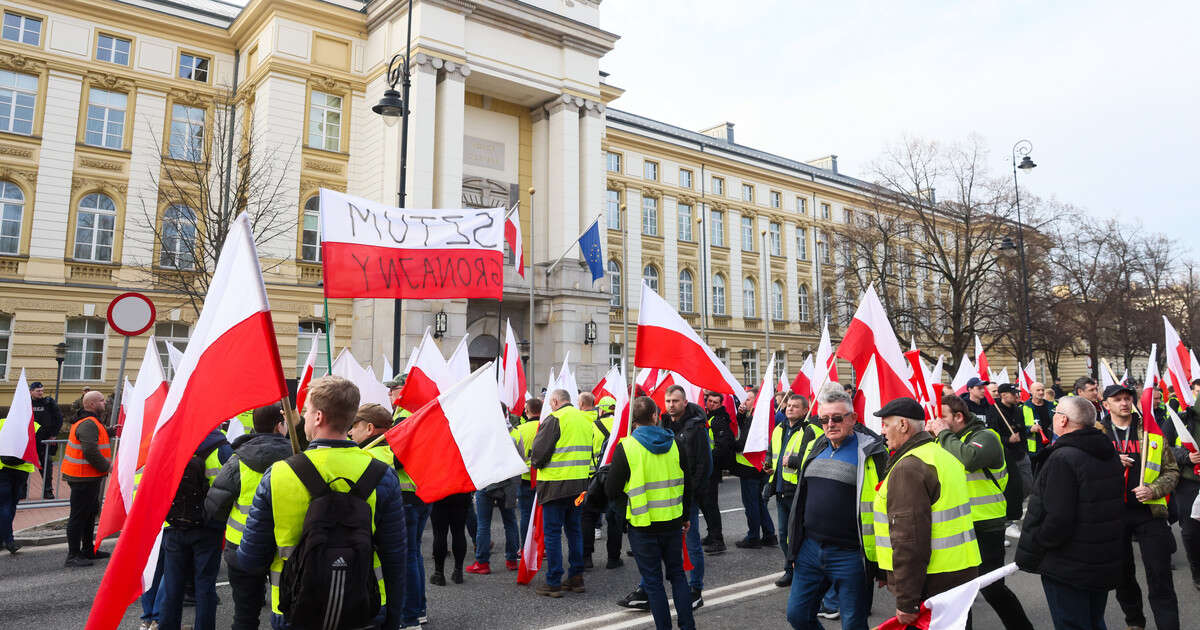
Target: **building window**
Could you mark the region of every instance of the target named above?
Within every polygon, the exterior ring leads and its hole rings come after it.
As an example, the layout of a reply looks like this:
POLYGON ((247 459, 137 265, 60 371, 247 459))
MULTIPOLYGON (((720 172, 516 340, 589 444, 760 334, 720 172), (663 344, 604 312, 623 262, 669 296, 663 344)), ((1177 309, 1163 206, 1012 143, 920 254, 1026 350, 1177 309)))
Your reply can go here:
POLYGON ((775 208, 781 208, 781 193, 777 191, 770 191, 770 207, 775 208))
POLYGON ((724 195, 724 179, 719 177, 712 177, 712 193, 718 195, 724 195))
POLYGON ((308 146, 329 151, 340 151, 341 145, 340 141, 342 97, 313 90, 311 94, 310 101, 308 146))
POLYGON ((209 60, 206 58, 181 52, 178 71, 179 78, 188 79, 200 82, 208 83, 209 60))
POLYGON ((726 315, 726 282, 724 276, 720 273, 713 275, 712 300, 712 310, 714 315, 722 316, 726 315))
POLYGON ((128 96, 124 93, 91 88, 89 92, 89 100, 85 136, 85 144, 113 149, 121 149, 123 145, 125 116, 128 96))
POLYGON ((780 321, 784 319, 784 291, 782 283, 775 281, 771 287, 771 320, 780 321))
POLYGON ((685 169, 680 169, 679 174, 679 186, 686 189, 693 189, 693 174, 691 170, 685 169))
POLYGON ((827 236, 820 239, 818 243, 820 257, 823 264, 830 264, 831 262, 830 244, 828 241, 829 237, 827 236))
POLYGON ((608 344, 609 350, 609 367, 621 366, 623 351, 623 345, 615 343, 608 344))
POLYGON ((726 348, 714 348, 714 353, 718 359, 722 363, 728 368, 729 366, 729 350, 726 348))
POLYGON ((712 210, 710 214, 710 245, 717 247, 725 247, 725 228, 723 211, 716 210, 712 210))
POLYGON ((0 70, 0 131, 26 135, 32 134, 37 94, 38 78, 35 76, 0 70))
POLYGON ((848 208, 843 208, 843 223, 847 224, 851 224, 853 219, 853 213, 852 209, 848 208))
POLYGON ((759 351, 755 350, 751 350, 745 355, 744 364, 745 376, 748 384, 753 386, 759 379, 759 351))
POLYGON ((622 295, 621 286, 622 288, 621 267, 615 260, 609 260, 607 268, 608 274, 610 281, 610 306, 615 307, 620 307, 622 303, 622 295))
POLYGON ((807 233, 806 228, 800 227, 796 227, 796 244, 797 258, 800 260, 807 260, 807 233))
POLYGON ((782 256, 781 233, 781 227, 779 223, 769 223, 768 235, 770 250, 771 254, 775 256, 782 256))
POLYGON ((647 287, 656 293, 659 293, 659 273, 656 267, 652 265, 646 265, 643 270, 643 278, 647 287))
POLYGON ((195 260, 194 256, 196 233, 196 215, 192 209, 183 205, 170 205, 164 213, 163 222, 162 250, 160 256, 160 266, 167 268, 182 269, 193 269, 195 260))
POLYGON ((693 210, 691 205, 687 204, 680 204, 677 206, 678 232, 678 240, 690 242, 694 240, 693 235, 693 210))
POLYGON ((694 283, 692 273, 685 269, 680 271, 679 288, 679 311, 688 313, 695 312, 694 306, 693 293, 694 283))
POLYGON ((741 216, 741 229, 742 251, 754 251, 754 241, 753 218, 746 216, 741 216))
POLYGON ((643 166, 643 174, 645 180, 658 181, 658 163, 651 161, 644 161, 643 166))
POLYGON ((642 197, 642 233, 649 236, 658 236, 658 200, 650 197, 642 197))
POLYGON ((806 198, 800 196, 796 196, 796 212, 800 214, 807 214, 806 198))
POLYGON ((747 202, 753 202, 755 197, 754 192, 754 186, 751 184, 742 184, 741 191, 742 189, 742 201, 747 202))
POLYGON ((745 277, 743 283, 743 298, 744 316, 747 318, 753 318, 757 317, 756 310, 756 288, 754 280, 749 277, 745 277))
POLYGON ((2 32, 2 38, 6 40, 36 46, 40 45, 40 32, 42 23, 41 19, 36 18, 5 11, 2 32))
POLYGON ((67 319, 66 332, 67 353, 62 368, 62 378, 66 381, 97 381, 101 379, 105 336, 105 323, 104 319, 81 318, 67 319))
POLYGON ((822 203, 820 207, 821 207, 821 218, 827 220, 831 218, 831 208, 830 204, 826 203, 822 203))
POLYGON ((807 286, 802 284, 799 288, 798 297, 798 311, 799 321, 804 322, 809 322, 810 320, 809 294, 807 286))
POLYGON ((165 322, 155 324, 155 334, 156 347, 164 375, 169 382, 174 376, 173 367, 170 360, 170 352, 168 344, 181 352, 185 351, 190 337, 190 330, 187 324, 179 322, 165 322))
POLYGON ((622 154, 610 151, 606 153, 606 169, 610 172, 620 173, 622 164, 622 154))
POLYGON ((327 331, 325 323, 320 321, 300 321, 298 325, 297 350, 297 374, 304 369, 305 362, 314 344, 317 344, 317 354, 313 369, 313 379, 328 374, 329 356, 327 351, 328 347, 325 336, 327 331))
POLYGON ((111 198, 103 194, 93 193, 82 198, 77 209, 74 249, 74 259, 100 262, 111 262, 116 218, 116 207, 111 198))
POLYGON ((8 181, 0 181, 0 254, 18 254, 19 252, 23 220, 23 208, 24 198, 21 189, 13 183, 8 181))
POLYGON ((9 316, 0 316, 0 379, 7 379, 7 372, 10 361, 12 325, 12 318, 9 316))
POLYGON ((170 158, 197 162, 201 161, 205 128, 205 112, 202 108, 175 104, 172 108, 172 117, 170 137, 170 158))
POLYGON ((304 206, 302 228, 301 259, 310 262, 320 262, 321 258, 320 231, 320 216, 319 212, 320 202, 318 196, 313 196, 306 201, 304 206))
POLYGON ((608 228, 614 230, 621 230, 620 190, 606 190, 606 210, 608 221, 608 228))
POLYGON ((107 35, 103 34, 99 34, 97 38, 96 60, 123 65, 129 65, 129 60, 131 44, 130 40, 107 35))

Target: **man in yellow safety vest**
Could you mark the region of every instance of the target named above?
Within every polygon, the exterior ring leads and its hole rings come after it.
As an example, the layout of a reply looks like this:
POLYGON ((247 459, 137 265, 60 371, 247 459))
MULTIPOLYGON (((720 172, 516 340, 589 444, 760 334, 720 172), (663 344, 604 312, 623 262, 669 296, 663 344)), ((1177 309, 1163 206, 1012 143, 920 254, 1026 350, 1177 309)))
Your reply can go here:
POLYGON ((581 525, 581 509, 574 500, 588 488, 593 447, 593 428, 591 416, 573 406, 566 390, 556 389, 549 394, 548 401, 552 413, 541 421, 534 438, 530 454, 531 467, 537 471, 537 499, 543 510, 544 541, 547 566, 546 583, 535 588, 539 594, 554 598, 562 597, 564 589, 578 593, 585 592, 583 577, 583 551, 581 525), (566 533, 569 561, 567 579, 563 582, 562 537, 566 533))

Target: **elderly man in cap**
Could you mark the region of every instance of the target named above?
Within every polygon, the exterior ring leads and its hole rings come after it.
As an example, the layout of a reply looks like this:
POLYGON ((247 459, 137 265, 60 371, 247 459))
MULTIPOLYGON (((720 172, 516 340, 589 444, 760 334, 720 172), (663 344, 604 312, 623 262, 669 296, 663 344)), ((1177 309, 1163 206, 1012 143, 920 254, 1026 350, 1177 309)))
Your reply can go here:
POLYGON ((874 499, 874 532, 879 570, 886 572, 887 586, 896 599, 896 618, 902 624, 912 624, 917 618, 921 601, 976 578, 981 558, 975 535, 965 469, 961 462, 941 447, 925 429, 924 410, 916 400, 903 396, 888 403, 873 415, 882 418, 882 431, 891 455, 874 499))

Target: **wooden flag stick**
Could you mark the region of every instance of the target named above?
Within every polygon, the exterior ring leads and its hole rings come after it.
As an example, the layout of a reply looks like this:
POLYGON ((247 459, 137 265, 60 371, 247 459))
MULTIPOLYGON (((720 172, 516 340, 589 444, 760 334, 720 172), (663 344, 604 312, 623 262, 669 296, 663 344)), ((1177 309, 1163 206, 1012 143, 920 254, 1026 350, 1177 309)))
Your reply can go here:
POLYGON ((299 422, 289 396, 285 395, 281 400, 281 404, 283 409, 285 424, 287 425, 289 438, 293 449, 293 454, 299 454, 301 450, 296 427, 299 422))

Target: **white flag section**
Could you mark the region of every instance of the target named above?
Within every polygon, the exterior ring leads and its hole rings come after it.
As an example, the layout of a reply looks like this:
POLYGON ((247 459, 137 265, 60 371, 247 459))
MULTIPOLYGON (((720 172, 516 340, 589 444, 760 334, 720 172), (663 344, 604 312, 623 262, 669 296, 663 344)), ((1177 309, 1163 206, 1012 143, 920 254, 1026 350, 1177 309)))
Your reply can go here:
POLYGON ((569 365, 570 354, 569 350, 564 357, 563 362, 558 374, 558 384, 559 388, 566 390, 570 397, 572 405, 578 407, 579 389, 574 374, 569 365))
POLYGON ((180 364, 185 354, 176 347, 173 342, 165 342, 168 352, 169 365, 170 365, 172 371, 178 370, 180 364))
POLYGON ((998 384, 1007 384, 1012 383, 1008 374, 1007 367, 1003 367, 1000 371, 996 373, 994 381, 998 384))
POLYGON ((456 384, 467 378, 471 373, 468 346, 469 333, 465 333, 452 354, 446 362, 448 375, 451 380, 451 385, 456 384))
POLYGON ((228 428, 225 432, 226 440, 231 444, 241 437, 246 435, 245 426, 241 420, 235 417, 230 419, 228 423, 228 428))
POLYGON ((518 413, 522 408, 525 386, 520 364, 521 359, 518 343, 510 322, 506 320, 506 329, 505 346, 501 374, 500 395, 501 401, 511 410, 518 413))
POLYGON ((31 461, 28 456, 32 450, 36 454, 36 447, 32 443, 31 437, 34 433, 32 428, 33 418, 32 398, 27 384, 25 370, 22 368, 7 418, 0 430, 0 455, 22 459, 31 463, 38 463, 37 455, 31 461))
POLYGON ((944 364, 944 356, 940 354, 934 367, 931 371, 928 383, 931 391, 933 391, 933 385, 942 383, 944 364))
POLYGON ((930 611, 929 630, 947 630, 964 628, 972 605, 981 589, 1016 572, 1017 566, 1013 562, 983 575, 971 581, 927 599, 924 604, 930 611))
POLYGON ((1189 349, 1189 359, 1190 373, 1192 380, 1200 378, 1200 364, 1194 351, 1194 350, 1189 349))
POLYGON ((621 439, 629 434, 629 416, 626 406, 629 401, 629 397, 625 377, 618 364, 611 368, 604 380, 604 389, 611 394, 615 402, 613 424, 610 433, 612 437, 608 440, 603 454, 600 461, 602 465, 610 464, 613 450, 615 446, 621 439))
POLYGON ((390 410, 392 408, 387 387, 382 384, 371 371, 362 367, 347 348, 343 348, 333 363, 333 374, 345 378, 355 384, 360 390, 360 404, 377 403, 390 410))
POLYGON ((975 367, 972 363, 968 355, 964 353, 963 357, 952 381, 951 386, 956 395, 961 395, 966 392, 968 382, 971 378, 978 377, 978 373, 975 367))
POLYGON ((742 453, 759 453, 768 451, 771 428, 770 424, 774 414, 774 397, 772 393, 772 386, 774 379, 775 358, 772 358, 765 372, 755 404, 753 411, 753 418, 742 453))
POLYGON ((1168 371, 1171 378, 1170 383, 1181 403, 1187 406, 1194 405, 1195 401, 1190 388, 1190 380, 1199 377, 1195 375, 1189 376, 1191 361, 1188 350, 1181 341, 1176 331, 1166 316, 1162 316, 1165 330, 1165 339, 1164 350, 1168 371))
POLYGON ((869 428, 878 434, 882 434, 882 418, 873 416, 883 405, 879 382, 878 368, 875 357, 871 357, 859 383, 859 393, 862 397, 863 403, 863 408, 861 421, 869 428))
POLYGON ((1101 359, 1100 363, 1101 367, 1099 371, 1099 388, 1102 393, 1109 387, 1117 383, 1118 382, 1109 365, 1107 360, 1101 359))
POLYGON ((383 373, 382 380, 391 380, 395 375, 394 369, 389 358, 385 355, 381 358, 383 358, 383 373))

